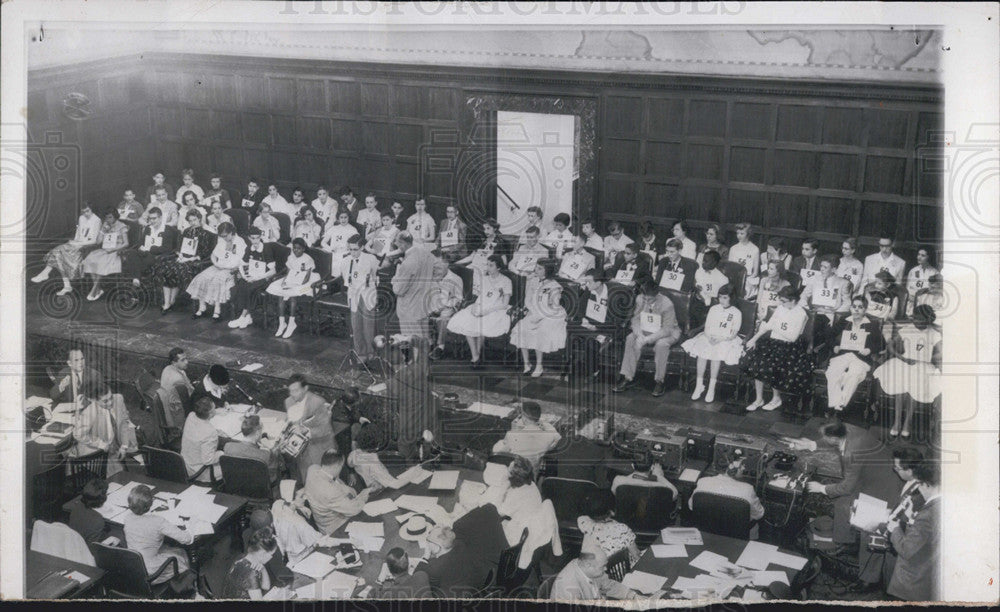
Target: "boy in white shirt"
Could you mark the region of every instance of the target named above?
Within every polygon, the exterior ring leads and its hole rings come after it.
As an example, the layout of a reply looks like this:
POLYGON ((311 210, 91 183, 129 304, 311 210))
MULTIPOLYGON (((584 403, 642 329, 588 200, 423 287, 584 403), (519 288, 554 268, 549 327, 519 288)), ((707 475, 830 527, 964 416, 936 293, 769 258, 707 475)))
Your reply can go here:
POLYGON ((575 241, 575 236, 569 231, 570 217, 567 213, 558 213, 553 220, 554 229, 546 237, 541 243, 547 247, 555 249, 555 259, 562 259, 563 253, 572 249, 575 241))
POLYGON ((604 238, 603 247, 605 255, 604 265, 605 269, 610 268, 615 262, 618 253, 622 251, 627 244, 631 244, 633 240, 625 235, 620 223, 616 222, 611 222, 608 227, 610 233, 604 238))

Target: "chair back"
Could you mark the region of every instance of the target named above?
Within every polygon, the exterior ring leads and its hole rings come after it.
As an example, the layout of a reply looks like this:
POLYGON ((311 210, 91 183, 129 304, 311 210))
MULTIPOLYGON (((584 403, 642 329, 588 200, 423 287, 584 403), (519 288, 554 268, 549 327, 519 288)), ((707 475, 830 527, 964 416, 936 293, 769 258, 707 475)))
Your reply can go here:
POLYGON ((329 278, 331 274, 332 260, 329 254, 315 247, 311 247, 306 250, 315 263, 315 270, 319 277, 323 279, 329 278))
POLYGON ((802 283, 802 279, 800 275, 788 270, 783 273, 783 278, 790 284, 792 288, 797 290, 801 287, 802 283))
POLYGON ((586 507, 586 499, 599 489, 598 484, 587 480, 556 477, 543 478, 540 484, 540 490, 542 498, 551 501, 558 521, 568 521, 575 525, 577 519, 586 507))
POLYGON ((558 575, 552 575, 542 581, 537 590, 536 599, 541 600, 546 600, 550 599, 553 585, 558 575))
POLYGON ((502 589, 503 594, 507 594, 518 588, 522 584, 517 584, 515 580, 518 576, 518 563, 524 545, 528 535, 528 530, 524 529, 519 540, 518 544, 503 550, 500 555, 498 563, 496 585, 502 589))
MULTIPOLYGON (((286 269, 287 260, 291 252, 290 248, 279 243, 271 243, 275 259, 275 270, 279 273, 286 269)), ((324 258, 329 259, 328 255, 324 258)))
POLYGON ((693 516, 697 527, 702 530, 719 535, 745 540, 749 538, 751 526, 750 511, 750 504, 744 499, 700 491, 696 490, 692 495, 693 516))
POLYGON ((141 226, 138 222, 127 220, 122 221, 128 228, 127 233, 128 249, 133 249, 138 248, 142 241, 143 226, 141 226))
POLYGON ((68 459, 70 475, 68 495, 74 496, 80 493, 87 482, 93 479, 103 479, 107 478, 108 458, 107 451, 99 450, 88 454, 68 459))
POLYGON ((143 558, 138 552, 127 548, 109 546, 101 543, 92 543, 91 548, 97 567, 105 571, 104 582, 105 587, 110 591, 133 597, 150 599, 154 597, 143 558))
POLYGON ((288 215, 284 213, 272 211, 271 215, 278 221, 279 227, 279 241, 284 244, 290 243, 291 237, 291 221, 288 215))
POLYGON ((183 458, 179 453, 165 449, 148 446, 142 449, 146 457, 146 465, 148 476, 178 483, 187 484, 189 480, 187 469, 183 458))
POLYGON ((32 480, 32 488, 29 507, 25 517, 30 521, 38 518, 53 522, 58 517, 63 499, 66 476, 66 456, 60 456, 58 460, 35 475, 32 480))
POLYGON ((638 486, 625 484, 617 487, 614 492, 616 502, 615 519, 627 525, 637 532, 657 532, 673 523, 675 518, 676 500, 673 491, 667 487, 638 486))
POLYGON ((743 337, 748 337, 752 336, 756 328, 757 305, 755 301, 751 301, 740 299, 734 302, 741 313, 742 320, 741 327, 738 334, 743 337))
MULTIPOLYGON (((603 250, 589 247, 584 247, 585 251, 586 251, 593 255, 595 259, 595 269, 599 270, 603 270, 605 259, 605 253, 603 250)), ((554 248, 552 257, 554 257, 554 248)))
POLYGON ((664 289, 663 291, 673 304, 679 328, 684 335, 688 334, 690 330, 689 306, 691 299, 691 293, 669 289, 664 289))
POLYGON ((231 218, 237 234, 245 239, 247 238, 251 220, 249 211, 234 207, 226 210, 225 214, 231 218))
POLYGON ((721 271, 725 274, 732 289, 734 297, 740 298, 744 295, 746 268, 738 262, 726 261, 722 261, 719 266, 721 271))
POLYGON ((271 500, 272 496, 269 471, 266 463, 256 459, 223 455, 219 460, 224 485, 223 490, 227 493, 244 497, 255 500, 271 500))
POLYGON ((607 564, 607 574, 615 581, 621 582, 626 574, 630 571, 631 567, 630 553, 627 547, 616 552, 609 557, 607 564))

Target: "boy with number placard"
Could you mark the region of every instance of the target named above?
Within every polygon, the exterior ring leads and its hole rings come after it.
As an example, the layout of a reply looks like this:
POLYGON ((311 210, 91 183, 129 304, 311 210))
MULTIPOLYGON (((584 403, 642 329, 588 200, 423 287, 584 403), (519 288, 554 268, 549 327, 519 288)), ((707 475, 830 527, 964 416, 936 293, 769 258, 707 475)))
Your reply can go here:
POLYGON ((673 304, 667 296, 660 294, 658 285, 648 277, 641 286, 642 291, 637 300, 631 323, 631 331, 625 341, 625 347, 619 378, 612 390, 617 393, 624 391, 633 385, 637 366, 643 347, 650 346, 654 347, 654 364, 655 368, 653 396, 658 397, 665 393, 664 383, 670 348, 681 336, 673 304))
POLYGON ((673 238, 666 242, 663 257, 660 264, 659 277, 656 281, 661 288, 677 291, 693 291, 695 284, 695 276, 698 266, 694 260, 686 258, 681 255, 683 244, 680 240, 673 238))
POLYGON ((439 228, 439 241, 442 256, 449 262, 453 262, 465 256, 466 252, 467 225, 459 218, 457 206, 448 204, 445 211, 447 217, 441 221, 439 228))
POLYGON ((251 312, 260 296, 260 291, 270 284, 270 280, 276 273, 275 247, 273 243, 266 243, 263 239, 263 231, 258 227, 251 227, 248 233, 250 245, 244 250, 243 263, 239 268, 231 296, 233 313, 238 315, 228 323, 228 327, 243 329, 253 324, 251 312))

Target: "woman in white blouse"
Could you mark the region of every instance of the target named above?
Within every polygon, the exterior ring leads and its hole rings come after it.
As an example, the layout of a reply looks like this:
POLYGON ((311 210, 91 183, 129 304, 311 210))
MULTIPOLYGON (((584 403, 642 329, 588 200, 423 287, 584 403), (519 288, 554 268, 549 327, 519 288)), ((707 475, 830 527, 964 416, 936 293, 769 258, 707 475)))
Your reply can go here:
POLYGON ((223 205, 218 201, 212 201, 210 212, 205 218, 204 223, 204 228, 210 232, 218 234, 219 228, 223 223, 233 224, 232 218, 227 214, 223 212, 223 205))
POLYGON ((314 246, 319 242, 323 232, 322 226, 316 222, 315 216, 315 212, 310 206, 304 206, 300 211, 300 216, 295 222, 291 238, 302 238, 310 247, 314 246))
POLYGON ((677 220, 672 226, 672 231, 673 237, 681 241, 683 245, 681 252, 682 257, 691 259, 695 259, 697 255, 696 243, 688 237, 689 227, 686 221, 682 220, 677 220))
POLYGON ((917 265, 910 269, 906 278, 906 286, 908 297, 906 308, 906 316, 912 316, 916 302, 916 296, 918 292, 930 286, 929 280, 940 272, 933 266, 931 261, 932 257, 931 249, 927 247, 920 247, 917 252, 917 265))
POLYGON ((176 559, 176 566, 170 566, 153 580, 153 584, 161 584, 186 571, 189 567, 188 554, 182 549, 165 543, 165 539, 169 538, 183 545, 193 544, 192 529, 181 529, 173 525, 160 513, 149 513, 153 503, 153 492, 148 486, 140 484, 129 491, 128 502, 129 509, 122 520, 125 539, 129 549, 138 552, 142 557, 148 574, 154 574, 166 563, 172 559, 176 559))
POLYGON ((336 216, 336 223, 332 225, 327 225, 320 245, 320 249, 331 254, 331 274, 334 278, 340 275, 343 263, 349 252, 348 241, 352 236, 359 234, 358 230, 350 221, 350 214, 346 211, 339 211, 336 216))
POLYGON ((266 203, 262 203, 260 207, 260 211, 257 217, 253 220, 252 226, 257 227, 261 229, 264 243, 272 243, 279 242, 280 236, 280 222, 271 214, 272 210, 270 205, 266 203))
POLYGON ((752 224, 744 222, 735 226, 737 241, 728 251, 728 261, 739 263, 747 270, 745 279, 744 294, 745 299, 752 299, 756 294, 759 276, 757 264, 760 256, 760 250, 756 244, 750 241, 753 231, 752 224))
POLYGON ((271 283, 267 289, 267 293, 280 298, 279 307, 279 324, 274 337, 290 338, 297 327, 295 319, 296 307, 296 298, 312 294, 312 283, 318 280, 315 270, 315 263, 313 259, 307 252, 307 244, 300 238, 296 238, 292 243, 292 251, 286 262, 287 274, 271 283))
POLYGON ((98 244, 100 239, 101 221, 100 217, 93 212, 91 207, 85 203, 78 220, 75 233, 73 239, 50 250, 45 257, 46 266, 40 273, 30 279, 32 283, 41 283, 48 279, 53 269, 57 271, 62 275, 63 287, 56 295, 66 295, 72 291, 70 281, 79 279, 84 277, 82 266, 86 247, 91 247, 98 244))
POLYGON ((553 262, 548 261, 544 263, 537 263, 533 272, 526 284, 524 301, 527 312, 514 326, 511 331, 511 344, 520 349, 524 363, 524 374, 531 372, 533 377, 540 377, 543 371, 543 354, 558 351, 566 346, 566 313, 560 302, 562 292, 561 285, 555 279, 555 266, 553 262), (536 353, 536 365, 532 373, 530 352, 533 348, 536 353))
POLYGON ((188 286, 187 291, 198 304, 198 309, 192 316, 197 318, 202 316, 209 305, 214 305, 213 318, 214 322, 220 320, 222 305, 230 300, 230 292, 235 283, 235 274, 243 259, 247 244, 242 237, 236 235, 234 226, 227 221, 218 226, 218 239, 211 255, 212 265, 198 274, 188 286))
POLYGON ((762 407, 766 411, 776 410, 782 403, 782 393, 801 395, 812 382, 814 364, 803 333, 808 319, 807 313, 798 303, 800 292, 789 287, 784 287, 778 293, 779 305, 771 316, 747 342, 747 355, 744 370, 755 382, 755 401, 745 409, 752 411, 762 407), (763 398, 765 383, 773 387, 773 399, 765 405, 763 398), (766 334, 771 334, 766 338, 761 338, 766 334))
POLYGON ((426 212, 426 200, 422 198, 415 201, 414 207, 416 212, 407 219, 407 229, 414 238, 414 244, 429 244, 435 242, 435 223, 433 218, 430 214, 426 212))
POLYGON ((517 545, 524 530, 540 525, 541 509, 543 501, 539 490, 534 481, 534 472, 531 463, 524 457, 516 456, 508 467, 509 486, 502 500, 497 509, 502 521, 502 526, 508 542, 511 546, 517 545))
POLYGON ((471 351, 473 369, 482 368, 481 353, 485 337, 500 337, 510 329, 510 318, 507 312, 512 291, 511 279, 499 272, 504 260, 499 255, 493 254, 487 258, 486 268, 478 287, 473 287, 477 298, 475 302, 454 315, 449 322, 447 327, 450 332, 465 336, 471 351))
POLYGON ((179 232, 184 232, 190 225, 187 219, 188 212, 196 211, 200 217, 204 216, 204 210, 200 207, 194 191, 188 191, 179 199, 180 207, 178 213, 178 217, 177 228, 179 232))
POLYGON ((842 256, 835 273, 839 277, 847 279, 851 284, 852 295, 859 295, 864 288, 860 286, 864 267, 864 263, 855 257, 858 246, 857 238, 846 238, 842 244, 842 256))
POLYGON ((194 174, 192 169, 184 169, 182 172, 182 179, 183 185, 176 191, 175 200, 180 205, 184 204, 184 196, 188 193, 194 194, 196 203, 202 201, 205 196, 203 189, 194 183, 194 174))

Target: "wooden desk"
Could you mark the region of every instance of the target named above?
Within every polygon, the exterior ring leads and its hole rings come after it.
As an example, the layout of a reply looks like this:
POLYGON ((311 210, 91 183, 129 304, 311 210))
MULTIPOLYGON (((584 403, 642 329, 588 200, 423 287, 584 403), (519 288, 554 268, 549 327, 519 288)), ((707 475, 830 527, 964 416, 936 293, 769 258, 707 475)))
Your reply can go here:
POLYGON ((105 574, 104 570, 36 551, 28 550, 26 554, 25 585, 25 599, 36 599, 40 597, 33 594, 32 589, 50 573, 68 570, 79 572, 87 577, 79 587, 61 597, 66 600, 84 596, 98 585, 105 574))
MULTIPOLYGON (((332 538, 347 538, 347 526, 355 522, 382 522, 385 539, 380 551, 361 553, 362 566, 342 571, 349 574, 363 578, 366 584, 356 589, 352 597, 358 597, 358 593, 368 586, 375 586, 388 551, 396 547, 403 548, 411 558, 426 558, 424 552, 418 543, 404 539, 399 535, 400 523, 396 518, 399 514, 406 514, 407 510, 401 509, 374 518, 361 513, 333 533, 332 538)), ((418 485, 409 484, 397 490, 385 489, 375 496, 371 497, 370 501, 381 499, 397 499, 403 495, 437 496, 439 505, 451 513, 458 500, 458 489, 465 480, 483 483, 482 472, 464 468, 444 466, 440 470, 460 470, 459 486, 453 491, 432 491, 428 488, 431 478, 418 485)), ((311 578, 296 573, 294 585, 296 588, 313 582, 311 578)), ((319 548, 320 552, 333 555, 335 551, 331 549, 319 548)), ((392 471, 401 473, 401 469, 392 471)))
MULTIPOLYGON (((705 572, 690 565, 690 561, 706 550, 722 555, 729 561, 735 563, 742 553, 748 541, 731 538, 702 531, 703 546, 686 546, 687 558, 656 558, 653 554, 651 547, 644 552, 632 570, 645 572, 667 578, 664 588, 671 587, 678 577, 693 578, 705 572)), ((771 571, 780 571, 784 572, 790 584, 798 570, 783 567, 771 563, 767 569, 771 571)), ((801 557, 798 553, 779 547, 780 552, 801 557)), ((657 537, 655 544, 663 544, 662 537, 657 537)))

